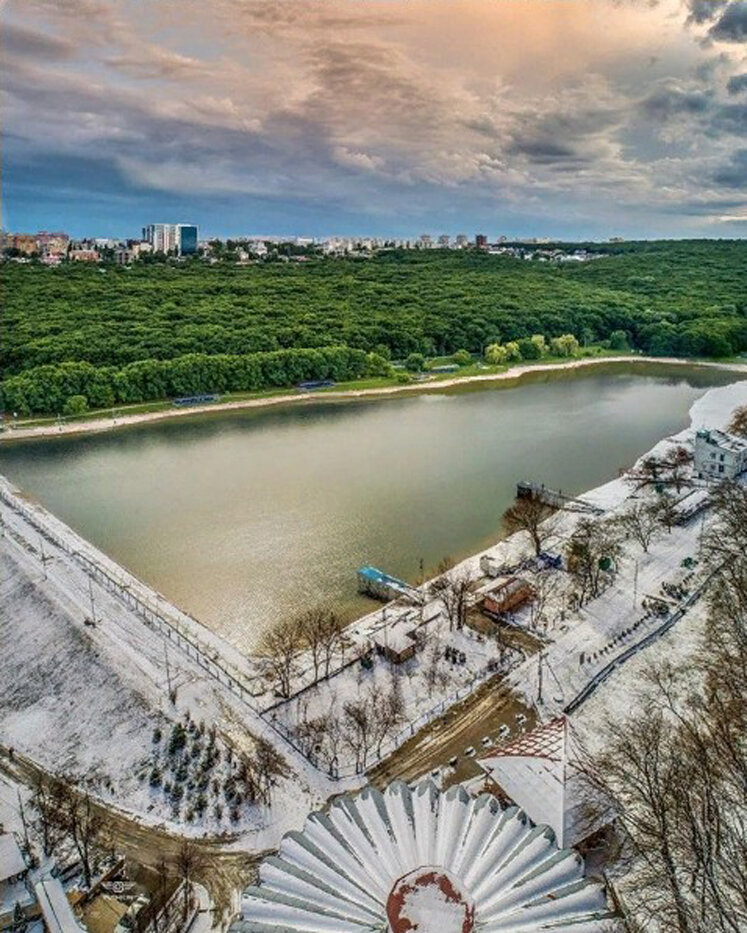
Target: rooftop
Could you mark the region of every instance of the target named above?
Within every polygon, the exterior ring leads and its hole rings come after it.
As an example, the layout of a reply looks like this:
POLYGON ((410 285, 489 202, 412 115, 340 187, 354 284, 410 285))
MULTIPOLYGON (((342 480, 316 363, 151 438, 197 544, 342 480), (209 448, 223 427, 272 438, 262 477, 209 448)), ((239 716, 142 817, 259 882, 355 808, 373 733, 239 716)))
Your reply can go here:
POLYGON ((232 925, 233 933, 290 933, 312 930, 316 933, 417 930, 421 933, 469 933, 474 929, 537 931, 572 928, 579 933, 602 933, 611 917, 602 886, 584 877, 584 862, 576 852, 558 850, 551 832, 544 827, 531 828, 524 814, 514 806, 505 810, 491 794, 474 799, 459 785, 442 794, 431 781, 425 781, 412 788, 398 781, 381 793, 370 786, 358 795, 338 797, 326 812, 313 813, 302 831, 286 834, 277 856, 266 858, 260 869, 260 886, 248 889, 242 901, 241 918, 232 925))
POLYGON ((35 886, 35 891, 44 919, 46 930, 50 933, 80 933, 83 929, 77 920, 59 879, 50 877, 38 882, 35 886))
POLYGON ((26 872, 27 866, 19 846, 14 836, 8 833, 0 834, 0 881, 4 881, 10 878, 26 872))
POLYGON ((738 452, 747 450, 747 440, 717 429, 702 429, 697 432, 697 438, 703 439, 707 442, 723 449, 738 452))
POLYGON ((552 829, 560 846, 572 846, 582 841, 605 822, 596 797, 584 775, 567 719, 561 716, 519 737, 478 762, 486 773, 517 806, 521 807, 536 825, 547 825, 552 829))

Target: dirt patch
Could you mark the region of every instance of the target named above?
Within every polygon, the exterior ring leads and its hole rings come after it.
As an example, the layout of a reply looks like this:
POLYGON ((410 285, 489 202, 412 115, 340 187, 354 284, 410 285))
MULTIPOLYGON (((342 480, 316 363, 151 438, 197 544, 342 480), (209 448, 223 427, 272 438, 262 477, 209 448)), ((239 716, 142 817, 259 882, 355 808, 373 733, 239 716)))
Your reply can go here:
MULTIPOLYGON (((247 853, 231 849, 234 839, 202 838, 190 837, 189 841, 197 851, 199 863, 195 872, 195 880, 204 885, 210 894, 215 906, 216 917, 228 918, 233 912, 237 893, 256 880, 259 863, 268 852, 247 853)), ((186 838, 157 827, 144 825, 102 804, 96 804, 97 808, 106 824, 105 834, 113 849, 128 861, 152 872, 157 871, 160 860, 174 865, 186 838)), ((28 759, 15 753, 11 760, 6 749, 0 747, 0 768, 18 781, 31 785, 38 776, 46 773, 28 759)))
POLYGON ((463 702, 452 707, 441 717, 423 729, 388 758, 369 772, 370 781, 382 789, 394 779, 412 781, 439 768, 444 787, 475 777, 481 773, 475 759, 514 738, 521 732, 532 728, 536 720, 536 714, 512 688, 501 682, 501 677, 497 676, 488 681, 463 702), (474 756, 465 755, 468 748, 474 748, 474 756), (449 766, 449 761, 456 757, 456 767, 449 766), (482 739, 488 739, 491 744, 485 744, 482 739), (502 726, 507 728, 499 734, 502 726))

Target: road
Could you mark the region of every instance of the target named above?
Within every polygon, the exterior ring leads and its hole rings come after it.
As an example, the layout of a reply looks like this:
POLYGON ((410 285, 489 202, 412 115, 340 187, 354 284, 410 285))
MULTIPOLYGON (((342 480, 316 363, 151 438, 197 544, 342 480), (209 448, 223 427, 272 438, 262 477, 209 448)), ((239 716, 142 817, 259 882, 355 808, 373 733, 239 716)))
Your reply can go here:
MULTIPOLYGON (((234 912, 236 895, 255 879, 257 866, 267 852, 250 853, 232 850, 231 845, 234 840, 212 837, 190 839, 199 853, 199 865, 195 879, 206 887, 211 897, 217 916, 227 918, 234 912)), ((116 851, 136 863, 155 870, 160 859, 174 863, 186 837, 171 833, 161 828, 142 824, 121 812, 96 801, 95 806, 104 821, 107 833, 116 851)), ((28 758, 14 753, 11 758, 6 747, 0 746, 0 770, 19 782, 31 786, 38 777, 46 773, 28 758)))
POLYGON ((522 729, 515 719, 519 713, 527 717, 523 729, 531 728, 536 720, 536 712, 527 705, 511 686, 501 682, 502 675, 496 675, 461 703, 450 708, 443 716, 418 733, 389 757, 369 772, 370 781, 381 789, 394 779, 410 781, 429 774, 436 768, 445 768, 452 757, 458 757, 456 769, 448 768, 444 778, 444 786, 467 780, 481 773, 474 759, 463 754, 467 748, 474 747, 477 755, 489 753, 490 747, 483 746, 482 739, 489 735, 494 747, 515 738, 522 729), (501 740, 496 733, 502 724, 508 726, 511 733, 501 740))

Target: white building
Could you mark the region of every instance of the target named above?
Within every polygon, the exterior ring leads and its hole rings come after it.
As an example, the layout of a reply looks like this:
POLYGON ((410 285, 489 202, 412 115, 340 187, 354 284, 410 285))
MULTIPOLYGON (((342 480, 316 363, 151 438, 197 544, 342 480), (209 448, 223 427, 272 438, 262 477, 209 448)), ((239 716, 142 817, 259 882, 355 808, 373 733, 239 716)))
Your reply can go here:
POLYGON ((486 774, 488 788, 520 807, 534 824, 550 826, 560 848, 579 845, 610 821, 611 813, 586 779, 567 719, 559 717, 517 738, 477 762, 486 774))
POLYGON ((747 440, 735 436, 716 429, 703 429, 696 432, 694 451, 694 472, 698 478, 719 480, 732 479, 747 469, 747 440))
POLYGON ((0 833, 0 929, 10 928, 13 920, 13 916, 17 903, 22 909, 34 902, 26 883, 29 870, 20 848, 14 836, 9 833, 0 833))
POLYGON ((148 225, 142 229, 143 239, 149 243, 155 252, 172 253, 183 255, 196 253, 198 245, 198 229, 196 225, 182 223, 174 224, 157 223, 148 225))
POLYGON ((474 799, 459 785, 442 794, 430 780, 411 788, 399 781, 382 793, 370 786, 357 796, 336 797, 327 811, 311 814, 302 833, 292 831, 283 838, 278 855, 267 858, 260 867, 260 886, 248 889, 241 902, 241 917, 231 927, 232 933, 333 933, 421 931, 425 933, 472 933, 476 931, 515 931, 572 930, 581 933, 601 933, 612 928, 603 885, 585 877, 583 860, 577 852, 558 849, 552 832, 546 827, 531 828, 523 812, 514 807, 506 809, 489 793, 474 799))
POLYGON ((44 921, 45 930, 49 933, 85 933, 85 927, 77 920, 61 882, 56 878, 48 877, 36 883, 35 892, 44 921))

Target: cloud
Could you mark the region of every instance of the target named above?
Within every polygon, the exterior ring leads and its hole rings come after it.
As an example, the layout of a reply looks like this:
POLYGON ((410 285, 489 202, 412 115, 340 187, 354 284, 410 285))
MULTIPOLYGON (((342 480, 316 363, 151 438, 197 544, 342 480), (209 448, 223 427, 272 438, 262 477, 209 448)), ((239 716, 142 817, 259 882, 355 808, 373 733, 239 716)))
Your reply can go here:
POLYGON ((747 73, 743 73, 730 77, 727 83, 727 90, 730 95, 736 95, 747 90, 747 73))
POLYGON ((644 98, 640 103, 641 111, 649 118, 656 121, 665 121, 685 115, 695 116, 706 113, 710 106, 713 92, 703 90, 699 88, 690 88, 677 81, 667 80, 644 98))
POLYGON ((613 216, 623 210, 675 212, 702 188, 724 189, 735 142, 745 124, 733 49, 702 50, 694 33, 716 28, 733 4, 708 2, 708 16, 696 1, 685 14, 679 0, 621 6, 599 0, 594 15, 606 25, 604 41, 593 47, 585 40, 591 28, 573 5, 570 14, 544 20, 528 1, 517 5, 513 18, 489 0, 464 0, 458 11, 424 2, 329 0, 300 5, 281 0, 216 0, 208 5, 182 5, 179 21, 167 18, 160 5, 119 4, 110 0, 13 0, 11 41, 16 53, 6 68, 6 163, 60 164, 42 185, 86 192, 85 176, 70 170, 75 158, 91 152, 114 168, 113 177, 139 197, 221 198, 239 204, 254 198, 289 200, 359 213, 420 214, 430 209, 451 212, 500 205, 542 213, 586 210, 589 216, 613 216), (78 1, 86 16, 71 15, 78 1), (701 30, 685 28, 687 15, 701 30), (47 40, 50 54, 36 54, 47 40))
POLYGON ((689 11, 688 22, 700 24, 711 21, 718 16, 723 7, 727 4, 728 0, 688 0, 689 11))
POLYGON ((717 185, 740 190, 747 190, 747 148, 742 148, 733 153, 728 163, 719 168, 713 175, 713 179, 717 185))
POLYGON ((32 29, 6 22, 0 31, 0 40, 5 54, 34 57, 57 60, 69 59, 75 51, 75 45, 68 40, 32 29))
POLYGON ((732 0, 725 8, 719 18, 710 28, 708 34, 713 40, 728 42, 747 42, 747 0, 732 0))
POLYGON ((353 169, 359 169, 368 172, 377 172, 384 168, 385 162, 381 157, 363 152, 353 151, 343 146, 339 146, 334 149, 333 153, 335 160, 341 165, 353 169))
POLYGON ((210 68, 207 64, 196 59, 152 44, 138 44, 135 48, 123 54, 103 58, 105 64, 137 78, 146 79, 158 79, 181 80, 188 78, 200 79, 210 73, 210 68))

